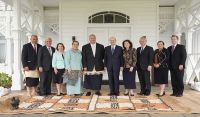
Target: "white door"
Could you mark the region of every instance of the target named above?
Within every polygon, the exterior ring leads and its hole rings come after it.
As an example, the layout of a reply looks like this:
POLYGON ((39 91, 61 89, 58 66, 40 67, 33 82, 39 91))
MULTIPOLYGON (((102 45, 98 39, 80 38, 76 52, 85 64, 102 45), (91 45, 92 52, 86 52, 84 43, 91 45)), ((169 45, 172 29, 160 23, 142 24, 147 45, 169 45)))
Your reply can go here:
MULTIPOLYGON (((88 28, 88 37, 91 34, 95 34, 96 36, 97 42, 104 45, 105 47, 109 45, 109 37, 113 36, 116 37, 117 41, 117 43, 119 46, 123 46, 122 45, 123 40, 127 39, 131 39, 131 28, 129 27, 96 27, 98 28, 94 27, 90 27, 92 28, 88 28)), ((108 76, 106 72, 103 76, 103 80, 108 80, 108 76)), ((120 73, 120 80, 122 80, 122 73, 120 73)))

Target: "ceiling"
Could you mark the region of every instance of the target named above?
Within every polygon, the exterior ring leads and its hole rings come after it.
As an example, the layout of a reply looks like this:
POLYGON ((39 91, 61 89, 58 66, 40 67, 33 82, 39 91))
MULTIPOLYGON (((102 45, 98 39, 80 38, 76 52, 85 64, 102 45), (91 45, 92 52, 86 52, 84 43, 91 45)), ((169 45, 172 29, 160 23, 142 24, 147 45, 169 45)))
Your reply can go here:
POLYGON ((159 0, 160 2, 160 6, 171 6, 175 5, 178 0, 159 0))
MULTIPOLYGON (((43 6, 48 7, 55 7, 59 6, 59 1, 61 0, 40 0, 43 5, 43 6)), ((175 3, 179 0, 159 0, 160 2, 160 6, 170 6, 175 5, 175 3)))

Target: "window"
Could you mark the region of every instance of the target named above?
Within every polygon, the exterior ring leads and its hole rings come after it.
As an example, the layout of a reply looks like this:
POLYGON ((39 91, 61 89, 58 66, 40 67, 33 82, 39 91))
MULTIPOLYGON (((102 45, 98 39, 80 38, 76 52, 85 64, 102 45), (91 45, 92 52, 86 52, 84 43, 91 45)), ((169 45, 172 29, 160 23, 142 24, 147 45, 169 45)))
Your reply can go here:
POLYGON ((88 23, 129 23, 130 21, 130 17, 122 13, 110 11, 103 11, 105 12, 100 12, 92 15, 88 17, 88 23))

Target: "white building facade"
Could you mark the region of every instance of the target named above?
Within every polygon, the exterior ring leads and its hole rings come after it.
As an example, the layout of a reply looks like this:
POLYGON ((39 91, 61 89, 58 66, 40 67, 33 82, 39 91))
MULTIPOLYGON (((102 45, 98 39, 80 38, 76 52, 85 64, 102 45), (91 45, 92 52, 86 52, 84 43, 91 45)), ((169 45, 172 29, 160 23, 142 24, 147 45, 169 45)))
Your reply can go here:
POLYGON ((0 45, 0 49, 3 50, 0 54, 0 70, 8 73, 13 76, 13 83, 12 90, 19 90, 23 89, 23 75, 20 61, 22 45, 28 42, 32 34, 37 34, 39 38, 39 43, 44 44, 45 37, 52 37, 54 46, 59 42, 63 42, 68 50, 71 46, 72 38, 74 38, 80 42, 80 47, 88 42, 88 35, 94 33, 97 37, 97 41, 105 46, 109 45, 108 38, 111 36, 116 36, 118 45, 121 45, 122 41, 129 38, 132 41, 135 48, 139 46, 138 39, 142 36, 146 35, 148 39, 148 45, 153 46, 156 50, 156 44, 158 40, 163 40, 168 47, 171 44, 170 37, 173 33, 181 37, 180 42, 185 45, 188 53, 187 66, 185 73, 185 83, 193 83, 193 78, 200 78, 200 47, 197 45, 200 44, 200 0, 0 0, 2 5, 0 24, 2 27, 0 30, 1 35, 0 45))

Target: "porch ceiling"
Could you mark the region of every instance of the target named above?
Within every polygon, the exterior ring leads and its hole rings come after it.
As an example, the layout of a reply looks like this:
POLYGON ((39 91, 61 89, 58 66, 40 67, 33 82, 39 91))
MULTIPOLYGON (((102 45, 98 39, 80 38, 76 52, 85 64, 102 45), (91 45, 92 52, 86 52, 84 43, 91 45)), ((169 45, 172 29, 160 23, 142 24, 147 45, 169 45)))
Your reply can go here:
MULTIPOLYGON (((59 1, 61 0, 40 0, 43 5, 43 6, 48 7, 55 7, 59 6, 59 1)), ((159 0, 160 2, 160 6, 170 6, 175 5, 175 3, 179 0, 159 0)))

